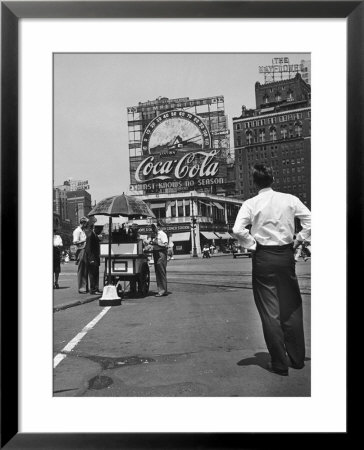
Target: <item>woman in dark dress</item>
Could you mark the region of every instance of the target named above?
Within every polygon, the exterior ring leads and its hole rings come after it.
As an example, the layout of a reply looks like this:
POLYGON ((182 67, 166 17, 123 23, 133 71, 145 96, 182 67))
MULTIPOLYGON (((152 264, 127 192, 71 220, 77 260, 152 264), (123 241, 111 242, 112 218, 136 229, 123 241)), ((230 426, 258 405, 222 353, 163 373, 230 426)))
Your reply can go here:
POLYGON ((58 282, 59 276, 61 269, 61 248, 63 244, 61 237, 57 234, 57 230, 53 229, 53 262, 54 284, 54 288, 59 290, 59 286, 58 282))

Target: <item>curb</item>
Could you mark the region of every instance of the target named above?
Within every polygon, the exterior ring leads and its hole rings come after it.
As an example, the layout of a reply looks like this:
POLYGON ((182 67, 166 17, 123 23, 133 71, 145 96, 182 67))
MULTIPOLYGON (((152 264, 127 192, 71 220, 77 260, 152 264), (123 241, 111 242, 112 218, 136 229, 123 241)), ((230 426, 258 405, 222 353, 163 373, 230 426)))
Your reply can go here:
POLYGON ((94 298, 94 297, 90 298, 86 298, 85 300, 80 300, 70 303, 65 303, 55 307, 53 307, 53 313, 56 312, 67 309, 71 307, 77 306, 88 303, 92 302, 99 299, 99 297, 94 298))

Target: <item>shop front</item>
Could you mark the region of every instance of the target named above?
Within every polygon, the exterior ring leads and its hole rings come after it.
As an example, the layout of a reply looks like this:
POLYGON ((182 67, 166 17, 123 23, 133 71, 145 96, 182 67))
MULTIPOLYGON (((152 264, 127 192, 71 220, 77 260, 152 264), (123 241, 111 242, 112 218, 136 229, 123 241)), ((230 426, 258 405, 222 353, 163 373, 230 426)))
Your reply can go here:
POLYGON ((191 253, 192 249, 191 235, 191 231, 187 232, 174 233, 171 235, 171 239, 174 244, 174 248, 173 250, 175 255, 187 254, 191 253))

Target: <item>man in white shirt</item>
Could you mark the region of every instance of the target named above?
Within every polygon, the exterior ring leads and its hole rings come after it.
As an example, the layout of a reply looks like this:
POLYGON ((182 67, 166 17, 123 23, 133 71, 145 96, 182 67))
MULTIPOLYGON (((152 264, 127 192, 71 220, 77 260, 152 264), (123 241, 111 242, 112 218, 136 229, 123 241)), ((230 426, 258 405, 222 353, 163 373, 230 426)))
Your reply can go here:
POLYGON ((153 251, 154 265, 155 269, 158 292, 155 296, 157 297, 166 296, 168 295, 167 290, 167 260, 168 238, 166 234, 162 229, 161 224, 152 224, 152 232, 156 235, 152 242, 153 247, 153 251))
POLYGON ((253 171, 253 179, 256 186, 260 189, 258 195, 245 201, 238 214, 234 225, 233 232, 243 246, 253 251, 253 268, 252 272, 253 292, 256 305, 262 321, 264 337, 271 357, 271 363, 267 368, 272 372, 282 375, 288 375, 288 366, 298 369, 304 368, 305 350, 302 311, 302 300, 295 271, 294 249, 303 242, 311 240, 311 214, 307 207, 295 196, 274 191, 271 187, 274 180, 272 173, 272 169, 263 165, 255 165, 253 171), (294 242, 295 224, 295 218, 300 219, 302 229, 294 242), (251 224, 251 231, 245 228, 251 224))
POLYGON ((76 259, 76 264, 78 264, 78 292, 85 295, 88 291, 88 264, 86 260, 85 250, 86 242, 87 237, 85 231, 87 227, 88 220, 85 216, 80 219, 80 225, 74 230, 73 235, 73 244, 77 246, 76 259))

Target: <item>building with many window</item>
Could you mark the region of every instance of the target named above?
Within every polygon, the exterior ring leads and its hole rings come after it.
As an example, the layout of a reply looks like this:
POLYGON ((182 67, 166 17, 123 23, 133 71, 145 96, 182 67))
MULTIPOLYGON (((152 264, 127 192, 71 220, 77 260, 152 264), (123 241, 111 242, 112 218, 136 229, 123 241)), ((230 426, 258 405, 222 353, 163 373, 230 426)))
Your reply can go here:
POLYGON ((277 190, 295 195, 310 207, 311 200, 311 115, 310 86, 302 78, 298 72, 294 78, 263 84, 257 82, 255 86, 256 108, 247 110, 243 105, 241 116, 233 118, 234 143, 235 151, 236 185, 237 196, 242 199, 246 199, 256 195, 256 189, 252 182, 251 169, 256 163, 262 163, 272 166, 274 173, 274 186, 277 190))
POLYGON ((58 234, 61 236, 64 246, 69 246, 71 243, 72 227, 71 222, 68 216, 68 210, 67 195, 66 191, 57 188, 53 188, 53 229, 57 230, 58 234))
POLYGON ((67 199, 67 207, 68 217, 71 223, 72 229, 75 229, 79 225, 79 221, 83 216, 87 216, 92 209, 91 200, 91 195, 85 190, 78 190, 74 191, 66 191, 67 199))
POLYGON ((302 78, 307 84, 311 85, 311 61, 309 60, 301 60, 301 72, 302 78))
MULTIPOLYGON (((204 244, 213 244, 223 251, 227 248, 229 244, 234 238, 231 233, 238 212, 242 204, 242 201, 232 198, 208 194, 201 192, 192 191, 188 193, 176 193, 172 195, 165 195, 161 194, 144 196, 141 197, 151 208, 159 221, 161 221, 164 229, 170 236, 175 245, 174 250, 176 254, 191 254, 200 255, 204 244)), ((137 220, 140 227, 140 234, 145 235, 150 234, 151 228, 148 221, 137 220)))

